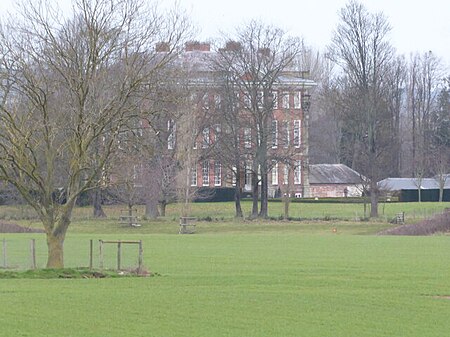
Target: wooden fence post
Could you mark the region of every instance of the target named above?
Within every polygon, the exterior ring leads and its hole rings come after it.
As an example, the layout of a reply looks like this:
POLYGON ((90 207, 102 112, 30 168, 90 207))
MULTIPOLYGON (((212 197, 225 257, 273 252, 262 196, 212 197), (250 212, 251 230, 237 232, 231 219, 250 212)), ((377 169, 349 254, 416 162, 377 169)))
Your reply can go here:
POLYGON ((139 240, 139 252, 138 269, 138 273, 139 275, 142 271, 143 261, 143 251, 142 240, 139 240))
POLYGON ((91 238, 90 242, 89 259, 89 269, 92 270, 93 268, 93 241, 91 238))
POLYGON ((36 269, 36 258, 35 243, 35 239, 31 239, 31 267, 32 269, 36 269))
POLYGON ((103 269, 103 240, 99 240, 99 266, 102 271, 103 269))
POLYGON ((121 240, 118 240, 117 245, 117 270, 120 271, 121 269, 121 240))

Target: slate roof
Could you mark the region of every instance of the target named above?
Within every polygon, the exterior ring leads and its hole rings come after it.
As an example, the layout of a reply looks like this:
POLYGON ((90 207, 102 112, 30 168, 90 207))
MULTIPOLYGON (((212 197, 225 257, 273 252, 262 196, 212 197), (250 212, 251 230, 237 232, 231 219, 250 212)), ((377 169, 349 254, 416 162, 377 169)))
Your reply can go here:
MULTIPOLYGON (((204 51, 195 50, 191 51, 185 51, 181 53, 174 62, 190 72, 190 81, 199 84, 214 84, 216 80, 214 72, 211 65, 211 60, 219 56, 218 52, 212 51, 204 51)), ((308 88, 318 85, 313 80, 301 77, 299 71, 286 70, 288 71, 282 71, 275 81, 273 86, 274 88, 279 87, 294 86, 308 88)))
MULTIPOLYGON (((420 184, 420 189, 439 189, 439 181, 433 178, 422 178, 421 181, 416 178, 387 178, 377 183, 379 188, 383 190, 399 191, 400 190, 417 190, 420 184)), ((444 186, 445 189, 450 189, 450 179, 447 179, 444 186)))
POLYGON ((343 164, 317 164, 313 165, 310 165, 310 184, 358 184, 362 183, 362 179, 360 174, 354 170, 347 166, 343 164))

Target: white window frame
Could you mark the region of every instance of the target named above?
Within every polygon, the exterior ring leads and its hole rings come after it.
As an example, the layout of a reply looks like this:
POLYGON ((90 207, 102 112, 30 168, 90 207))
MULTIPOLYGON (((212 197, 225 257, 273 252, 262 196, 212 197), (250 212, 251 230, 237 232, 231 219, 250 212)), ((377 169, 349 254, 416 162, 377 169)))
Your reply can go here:
POLYGON ((210 177, 209 179, 210 164, 208 160, 204 160, 202 164, 202 186, 209 186, 209 185, 210 177))
POLYGON ((283 183, 284 185, 288 185, 289 183, 289 165, 285 163, 284 166, 283 179, 283 183))
POLYGON ((140 119, 137 132, 138 136, 142 137, 143 135, 143 129, 144 127, 142 119, 141 121, 140 119))
POLYGON ((257 145, 260 146, 261 144, 261 139, 260 134, 261 136, 260 130, 260 126, 258 123, 256 126, 256 137, 257 145))
POLYGON ((295 91, 294 98, 294 109, 301 109, 301 93, 302 92, 298 91, 296 93, 295 91))
POLYGON ((278 185, 278 163, 274 161, 273 166, 271 171, 272 185, 278 185))
POLYGON ((191 169, 191 186, 197 186, 198 182, 197 173, 197 165, 194 165, 191 169))
POLYGON ((222 100, 221 95, 216 93, 215 95, 214 93, 214 105, 216 110, 219 110, 221 107, 221 102, 222 100))
POLYGON ((210 144, 210 129, 211 128, 207 127, 202 130, 202 148, 208 148, 210 144))
POLYGON ((167 147, 169 150, 173 150, 175 148, 176 140, 176 124, 174 120, 173 119, 169 119, 167 122, 167 129, 168 133, 167 142, 167 147))
POLYGON ((278 121, 275 119, 272 120, 271 128, 272 144, 272 148, 277 148, 278 146, 278 121))
POLYGON ((253 164, 252 161, 247 161, 245 162, 244 173, 244 184, 250 186, 252 186, 252 168, 253 164))
POLYGON ((215 124, 214 127, 214 142, 220 141, 219 140, 221 132, 221 125, 219 124, 215 124))
POLYGON ((205 93, 202 98, 202 108, 207 111, 208 110, 210 109, 210 98, 208 93, 205 93))
POLYGON ((214 185, 217 186, 221 186, 222 184, 222 166, 220 162, 221 161, 215 161, 214 164, 214 185))
POLYGON ((247 127, 246 126, 243 130, 244 136, 244 148, 246 148, 247 149, 252 147, 252 129, 247 127))
POLYGON ((264 106, 264 92, 262 91, 258 91, 257 94, 256 100, 257 98, 257 104, 260 109, 262 109, 264 106))
POLYGON ((301 120, 294 120, 293 123, 293 141, 295 148, 299 148, 301 144, 301 120))
POLYGON ((234 101, 235 108, 240 108, 241 104, 240 100, 240 96, 239 92, 235 92, 234 95, 235 93, 235 103, 234 101))
POLYGON ((236 186, 237 179, 236 174, 237 176, 237 167, 235 166, 233 166, 231 172, 232 175, 231 180, 232 186, 236 186))
POLYGON ((273 109, 275 109, 275 110, 279 108, 278 99, 278 92, 276 91, 272 91, 272 95, 273 109))
POLYGON ((290 105, 290 96, 289 92, 283 92, 282 97, 282 108, 285 109, 289 109, 290 105))
POLYGON ((244 109, 251 109, 252 107, 251 97, 249 93, 247 92, 243 92, 243 97, 242 101, 244 106, 244 109))
POLYGON ((297 185, 301 184, 301 162, 300 160, 296 160, 294 164, 294 184, 297 185))

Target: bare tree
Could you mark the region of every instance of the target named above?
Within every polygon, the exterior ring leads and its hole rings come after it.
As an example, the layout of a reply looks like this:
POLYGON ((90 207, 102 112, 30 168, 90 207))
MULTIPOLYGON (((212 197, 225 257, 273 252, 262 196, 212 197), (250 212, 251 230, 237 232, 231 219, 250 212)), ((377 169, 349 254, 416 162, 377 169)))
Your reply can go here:
POLYGON ((401 169, 402 147, 404 140, 402 136, 401 123, 403 113, 405 109, 407 75, 407 65, 404 57, 395 57, 392 61, 385 78, 386 84, 384 91, 387 107, 389 114, 389 120, 391 124, 389 128, 392 132, 390 157, 389 160, 389 166, 386 167, 387 173, 391 176, 400 176, 401 169))
POLYGON ((407 111, 412 140, 411 147, 412 161, 411 166, 412 170, 411 174, 415 177, 420 185, 423 178, 431 174, 431 146, 433 134, 433 121, 437 106, 437 100, 442 79, 441 65, 439 59, 430 52, 422 54, 415 54, 411 59, 409 72, 408 95, 408 104, 407 111))
POLYGON ((450 77, 446 77, 444 80, 444 87, 439 91, 437 107, 433 116, 432 123, 431 156, 432 171, 439 185, 439 201, 443 202, 444 187, 446 183, 450 178, 450 99, 450 77))
POLYGON ((341 99, 341 92, 340 83, 338 79, 333 78, 333 64, 324 56, 318 56, 318 66, 311 68, 313 69, 317 68, 317 71, 311 71, 311 77, 318 85, 314 92, 315 102, 314 111, 311 115, 310 140, 310 162, 313 164, 326 163, 339 163, 341 159, 340 148, 340 141, 342 136, 341 99), (327 134, 327 137, 322 136, 327 134))
POLYGON ((383 179, 385 165, 392 135, 389 129, 389 114, 383 94, 384 82, 393 54, 393 50, 387 39, 390 27, 386 18, 382 13, 370 14, 363 5, 355 1, 351 1, 341 10, 340 20, 329 47, 329 55, 343 70, 342 76, 347 86, 346 114, 350 118, 347 118, 343 137, 348 137, 344 144, 351 147, 351 152, 355 154, 355 162, 352 166, 361 171, 370 181, 371 207, 371 217, 378 217, 378 196, 377 181, 383 179))
POLYGON ((278 76, 290 66, 302 50, 301 40, 288 37, 286 33, 280 29, 262 24, 256 21, 252 21, 247 25, 238 29, 234 37, 224 37, 228 40, 227 48, 220 49, 215 67, 229 78, 235 89, 234 91, 239 93, 242 105, 241 111, 252 134, 253 151, 250 156, 253 164, 252 170, 253 202, 252 217, 268 217, 268 174, 271 168, 272 159, 269 152, 271 145, 271 128, 273 117, 274 99, 272 95, 278 76), (261 207, 258 215, 258 183, 259 179, 261 184, 261 207))
POLYGON ((245 161, 249 159, 251 156, 241 142, 243 138, 242 131, 246 125, 245 118, 243 118, 240 107, 240 100, 239 93, 230 77, 228 72, 223 72, 221 68, 216 66, 217 58, 211 60, 211 70, 216 75, 214 79, 217 84, 216 93, 220 98, 214 106, 214 116, 210 126, 215 130, 215 141, 213 142, 208 155, 216 160, 220 161, 221 165, 232 175, 227 177, 229 183, 235 187, 235 217, 243 217, 243 213, 241 205, 241 198, 244 181, 245 161))
POLYGON ((34 208, 43 224, 47 236, 48 252, 47 268, 59 268, 64 266, 63 244, 77 198, 82 192, 96 187, 102 183, 99 178, 118 146, 118 138, 122 130, 128 128, 129 121, 138 118, 140 103, 151 91, 154 76, 172 57, 189 26, 184 17, 177 12, 162 13, 152 4, 148 6, 142 1, 96 0, 79 0, 74 3, 72 16, 61 21, 61 15, 46 3, 30 1, 24 4, 19 17, 14 17, 0 31, 1 56, 2 100, 0 107, 0 179, 14 185, 29 205, 34 208), (163 57, 154 54, 154 44, 160 41, 167 41, 172 50, 163 57), (62 188, 61 198, 57 198, 53 192, 62 188), (149 90, 142 90, 145 84, 149 90))

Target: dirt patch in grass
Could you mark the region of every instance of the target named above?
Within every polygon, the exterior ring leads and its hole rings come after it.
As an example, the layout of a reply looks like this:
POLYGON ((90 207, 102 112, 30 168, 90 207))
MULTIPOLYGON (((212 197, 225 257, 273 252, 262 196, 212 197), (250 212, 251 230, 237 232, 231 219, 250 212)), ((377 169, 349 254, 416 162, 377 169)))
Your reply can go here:
POLYGON ((0 233, 41 233, 45 232, 42 229, 32 228, 23 227, 19 225, 15 224, 0 222, 0 233))
POLYGON ((107 278, 138 277, 159 276, 159 274, 150 272, 146 270, 130 270, 126 271, 108 270, 91 270, 87 268, 83 268, 49 269, 38 269, 22 271, 6 270, 0 269, 0 279, 73 279, 107 278))
POLYGON ((4 270, 0 269, 0 279, 81 279, 104 278, 138 277, 160 276, 158 273, 152 273, 146 270, 124 270, 120 271, 114 270, 91 270, 87 268, 67 268, 63 269, 40 269, 21 271, 4 270))
POLYGON ((436 233, 445 233, 450 232, 450 209, 446 209, 442 214, 439 214, 429 219, 424 220, 418 223, 409 225, 403 225, 388 229, 383 231, 378 234, 381 235, 406 235, 415 236, 432 235, 436 233))
POLYGON ((435 295, 437 296, 432 296, 437 299, 441 299, 450 300, 450 295, 435 295))

